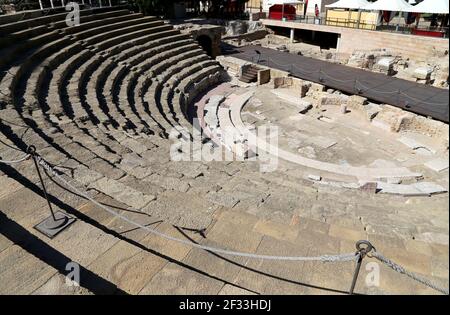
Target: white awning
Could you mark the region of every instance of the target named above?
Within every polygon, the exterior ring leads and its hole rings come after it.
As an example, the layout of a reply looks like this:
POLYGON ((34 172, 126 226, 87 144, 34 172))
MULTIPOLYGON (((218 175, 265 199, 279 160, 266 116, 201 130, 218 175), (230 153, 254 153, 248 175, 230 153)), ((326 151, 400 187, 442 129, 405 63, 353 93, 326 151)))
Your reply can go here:
POLYGON ((395 11, 406 12, 410 12, 413 7, 404 0, 379 0, 377 1, 369 4, 364 8, 365 10, 384 11, 395 11))
POLYGON ((333 8, 352 9, 364 9, 370 3, 366 0, 340 0, 336 2, 325 6, 325 7, 329 8, 333 8))
POLYGON ((449 1, 447 0, 425 0, 420 3, 412 7, 412 9, 408 12, 424 13, 445 14, 449 14, 449 1))

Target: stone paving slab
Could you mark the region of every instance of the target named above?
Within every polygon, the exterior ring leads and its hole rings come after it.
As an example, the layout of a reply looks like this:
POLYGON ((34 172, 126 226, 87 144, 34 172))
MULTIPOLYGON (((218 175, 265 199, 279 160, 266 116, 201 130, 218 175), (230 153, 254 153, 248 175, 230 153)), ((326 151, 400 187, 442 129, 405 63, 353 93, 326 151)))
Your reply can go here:
POLYGON ((101 179, 91 184, 90 187, 102 192, 110 196, 112 196, 119 201, 124 203, 137 209, 140 209, 147 205, 150 202, 156 198, 152 195, 146 195, 127 186, 117 181, 106 178, 101 178, 101 179))
MULTIPOLYGON (((77 208, 78 211, 90 218, 103 225, 107 226, 116 220, 113 216, 97 206, 90 202, 86 202, 77 208)), ((117 207, 118 208, 126 208, 126 206, 114 200, 110 197, 105 195, 99 195, 96 199, 98 202, 113 210, 117 207)))
POLYGON ((0 278, 2 283, 8 285, 0 285, 0 294, 29 294, 41 286, 58 271, 53 268, 16 245, 14 245, 0 253, 0 278))
MULTIPOLYGON (((272 261, 256 259, 249 259, 245 267, 241 268, 238 275, 233 283, 249 290, 263 294, 303 294, 305 291, 305 284, 307 284, 309 276, 303 272, 304 262, 280 261, 272 261)), ((256 252, 259 254, 265 254, 289 256, 300 255, 298 256, 307 255, 308 249, 301 245, 278 240, 267 236, 264 236, 256 252)))
POLYGON ((123 290, 131 294, 138 294, 146 284, 154 275, 160 271, 167 262, 166 260, 151 253, 144 251, 139 248, 124 241, 120 241, 95 260, 88 268, 92 271, 115 284, 123 290))
POLYGON ((187 268, 182 267, 174 263, 168 263, 158 274, 154 276, 148 284, 141 290, 139 294, 153 294, 157 295, 174 294, 176 295, 181 294, 191 294, 214 295, 219 293, 225 283, 210 277, 204 274, 193 271, 187 268))
POLYGON ((440 159, 435 159, 425 163, 424 165, 432 170, 436 172, 441 172, 448 169, 449 167, 449 161, 448 159, 444 159, 438 158, 440 159))
POLYGON ((259 220, 255 225, 253 229, 255 231, 262 234, 267 235, 280 240, 291 241, 295 241, 299 233, 299 229, 294 226, 287 226, 284 224, 267 220, 259 220))
MULTIPOLYGON (((0 253, 8 248, 14 244, 13 242, 4 236, 0 234, 0 253)), ((2 224, 1 222, 0 225, 0 230, 2 230, 6 227, 2 226, 2 224)))
MULTIPOLYGON (((187 255, 191 251, 192 247, 187 245, 160 237, 160 236, 149 233, 145 238, 140 241, 141 244, 153 252, 164 257, 168 259, 174 259, 178 261, 182 261, 187 255)), ((163 222, 154 228, 159 232, 179 239, 186 240, 191 240, 195 242, 198 242, 202 240, 204 236, 202 232, 187 230, 182 229, 163 222)))
POLYGON ((45 199, 38 195, 25 188, 22 188, 0 200, 1 208, 0 210, 7 215, 12 217, 14 220, 18 221, 23 218, 31 215, 38 209, 46 207, 47 203, 45 199))
POLYGON ((430 147, 412 138, 407 137, 403 136, 398 139, 398 141, 404 144, 410 148, 414 150, 420 149, 421 148, 425 149, 433 154, 437 152, 436 151, 430 147))
POLYGON ((87 289, 80 286, 68 286, 66 283, 66 277, 60 273, 54 275, 44 284, 36 290, 31 293, 34 295, 91 295, 94 294, 87 289))
POLYGON ((0 187, 2 187, 1 191, 0 192, 0 199, 1 199, 15 192, 23 187, 22 185, 15 180, 5 175, 1 176, 0 177, 0 187))
POLYGON ((443 187, 437 184, 430 182, 420 182, 412 184, 413 187, 416 188, 421 191, 430 195, 440 193, 447 192, 447 190, 443 187))
POLYGON ((45 241, 54 248, 67 256, 74 261, 85 266, 92 262, 100 255, 112 246, 119 241, 119 240, 111 235, 107 234, 87 223, 78 220, 70 226, 62 233, 50 241, 45 238, 36 232, 36 235, 45 241))
POLYGON ((382 193, 395 194, 399 195, 408 196, 427 196, 428 194, 411 185, 404 185, 392 184, 381 182, 377 182, 377 189, 379 189, 381 194, 382 193))
MULTIPOLYGON (((182 262, 211 276, 222 280, 223 281, 232 283, 238 274, 244 264, 245 266, 246 258, 229 256, 222 254, 211 253, 198 249, 192 249, 182 262)), ((220 243, 208 239, 201 242, 202 246, 203 245, 227 249, 233 250, 225 243, 220 243)))
MULTIPOLYGON (((398 273, 386 266, 380 264, 380 280, 379 287, 374 290, 373 294, 393 294, 412 295, 410 294, 428 295, 432 294, 433 296, 440 293, 419 283, 405 276, 398 273)), ((436 278, 432 280, 441 285, 448 287, 448 282, 440 281, 436 278)), ((427 277, 430 278, 429 274, 427 277)))
POLYGON ((225 284, 218 294, 219 295, 227 295, 231 296, 242 295, 254 295, 257 294, 253 292, 245 289, 234 286, 229 284, 225 284))
POLYGON ((157 200, 151 202, 142 210, 145 212, 157 218, 159 218, 178 226, 197 229, 206 228, 211 222, 213 213, 218 207, 200 196, 193 195, 189 195, 189 202, 179 197, 181 193, 173 191, 166 191, 160 194, 159 193, 157 200))

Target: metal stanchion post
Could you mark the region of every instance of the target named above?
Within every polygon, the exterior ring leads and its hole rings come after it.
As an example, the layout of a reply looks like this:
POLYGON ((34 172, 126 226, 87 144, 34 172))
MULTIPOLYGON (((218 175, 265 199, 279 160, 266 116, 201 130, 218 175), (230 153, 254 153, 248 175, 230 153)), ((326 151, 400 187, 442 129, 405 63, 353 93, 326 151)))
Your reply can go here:
POLYGON ((35 226, 36 229, 50 238, 52 238, 75 221, 75 219, 71 217, 60 211, 54 212, 52 205, 49 199, 48 195, 41 173, 38 163, 37 158, 36 148, 34 146, 30 146, 27 151, 31 156, 34 162, 35 167, 41 184, 45 199, 46 199, 51 215, 43 221, 35 226))
POLYGON ((322 69, 319 69, 319 82, 323 83, 324 81, 324 79, 322 75, 323 74, 322 69))
POLYGON ((374 248, 370 242, 365 240, 361 240, 356 243, 357 254, 358 253, 359 254, 352 281, 349 293, 351 295, 353 294, 354 290, 360 270, 362 262, 365 256, 374 248), (367 245, 365 247, 361 246, 363 245, 367 245))
POLYGON ((357 95, 358 95, 362 94, 363 90, 361 86, 361 88, 357 86, 358 81, 359 80, 355 79, 354 84, 354 89, 357 95))

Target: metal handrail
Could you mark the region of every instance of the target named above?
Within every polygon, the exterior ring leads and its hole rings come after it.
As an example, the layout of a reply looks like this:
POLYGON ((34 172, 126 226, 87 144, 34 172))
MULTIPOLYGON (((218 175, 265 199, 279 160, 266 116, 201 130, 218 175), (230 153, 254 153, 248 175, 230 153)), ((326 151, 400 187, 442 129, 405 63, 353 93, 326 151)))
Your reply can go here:
MULTIPOLYGON (((417 27, 413 24, 383 24, 379 25, 375 22, 364 20, 358 20, 342 18, 323 17, 319 17, 307 15, 302 15, 286 14, 282 14, 282 20, 299 23, 310 24, 334 26, 341 27, 352 28, 376 31, 387 31, 399 33, 415 35, 413 31, 425 31, 442 33, 442 37, 447 38, 449 37, 449 27, 417 27)), ((268 19, 275 20, 281 20, 269 16, 268 19)))

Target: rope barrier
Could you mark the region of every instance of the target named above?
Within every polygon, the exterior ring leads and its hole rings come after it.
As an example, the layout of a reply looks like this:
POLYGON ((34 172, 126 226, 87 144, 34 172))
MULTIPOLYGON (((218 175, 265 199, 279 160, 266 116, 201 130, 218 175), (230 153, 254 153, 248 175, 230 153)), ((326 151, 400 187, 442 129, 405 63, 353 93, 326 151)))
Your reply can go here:
POLYGON ((244 52, 239 52, 238 54, 245 56, 248 56, 252 57, 259 56, 255 53, 252 53, 252 54, 244 52))
POLYGON ((13 75, 10 71, 9 73, 9 70, 5 70, 2 72, 6 74, 14 77, 14 73, 13 75))
POLYGON ((300 67, 299 67, 295 64, 293 64, 293 67, 302 72, 306 74, 311 74, 320 72, 320 70, 308 71, 300 67))
POLYGON ((26 154, 25 156, 17 160, 4 160, 0 159, 0 163, 3 164, 16 164, 22 162, 26 160, 30 157, 30 154, 26 154))
POLYGON ((282 68, 289 67, 292 65, 290 64, 288 64, 284 65, 279 63, 275 61, 271 58, 269 56, 268 60, 276 65, 277 65, 282 68))
POLYGON ((11 125, 12 125, 23 128, 29 128, 31 127, 27 126, 16 123, 9 121, 3 118, 0 118, 0 122, 3 121, 11 125))
MULTIPOLYGON (((284 71, 286 67, 290 67, 290 69, 295 68, 299 71, 306 74, 321 73, 323 74, 332 80, 343 83, 355 82, 355 89, 358 83, 363 89, 367 89, 363 92, 371 91, 380 94, 390 94, 388 95, 397 94, 401 94, 413 100, 427 105, 438 106, 448 106, 448 103, 441 103, 427 102, 423 100, 413 97, 401 91, 383 91, 372 88, 367 86, 358 80, 341 80, 334 77, 325 72, 326 71, 320 70, 308 71, 300 67, 295 64, 288 64, 284 65, 277 62, 268 56, 267 61, 272 63, 280 67, 281 67, 284 71)), ((247 56, 254 56, 256 55, 251 55, 247 53, 241 53, 242 55, 247 56)), ((253 58, 252 61, 253 63, 253 58)))
POLYGON ((423 103, 424 104, 438 106, 447 106, 450 104, 446 103, 440 103, 426 102, 422 100, 415 98, 401 91, 400 93, 405 96, 411 99, 412 100, 423 103))
POLYGON ((51 175, 68 189, 91 202, 95 205, 121 220, 162 238, 200 249, 221 254, 256 259, 286 261, 310 261, 333 262, 341 262, 356 261, 356 266, 350 290, 350 294, 352 294, 357 280, 361 264, 365 256, 378 260, 397 272, 403 274, 420 283, 444 294, 449 294, 449 290, 439 286, 427 279, 421 276, 407 270, 402 266, 385 257, 381 254, 367 241, 357 241, 357 252, 344 254, 312 256, 284 256, 264 255, 228 250, 226 249, 203 245, 168 235, 128 218, 98 202, 85 192, 78 189, 67 181, 51 166, 39 155, 35 151, 34 147, 30 145, 29 152, 23 158, 13 161, 8 161, 0 160, 0 163, 12 164, 22 162, 32 156, 36 165, 40 166, 46 171, 45 174, 51 179, 51 175), (361 247, 361 245, 366 245, 366 247, 361 247))
POLYGON ((332 76, 331 76, 324 71, 320 70, 319 72, 323 74, 333 80, 338 82, 345 83, 350 82, 354 82, 356 81, 352 79, 350 80, 341 80, 336 78, 332 76))
POLYGON ((435 290, 447 295, 449 294, 449 290, 445 288, 443 288, 433 283, 429 280, 412 272, 408 271, 403 267, 389 259, 385 257, 381 254, 375 251, 371 254, 367 256, 369 257, 373 257, 375 258, 397 272, 405 275, 416 281, 421 283, 435 290))
POLYGON ((334 255, 324 255, 312 257, 306 256, 283 256, 263 255, 234 251, 208 246, 201 245, 193 242, 181 239, 165 234, 134 221, 101 204, 84 192, 75 187, 59 175, 43 158, 38 155, 36 155, 37 160, 39 165, 45 169, 49 173, 50 173, 69 189, 82 196, 97 206, 101 208, 117 218, 160 237, 186 245, 204 250, 228 255, 244 257, 256 259, 276 260, 295 261, 313 261, 332 262, 353 261, 357 258, 357 254, 353 253, 334 255))
POLYGON ((7 143, 0 139, 0 143, 4 145, 5 146, 17 151, 22 152, 23 152, 22 150, 11 145, 7 143))
POLYGON ((372 88, 369 87, 365 85, 358 80, 355 80, 355 85, 359 83, 362 87, 366 89, 366 93, 368 91, 372 91, 376 93, 383 94, 398 94, 398 91, 382 91, 372 88))

